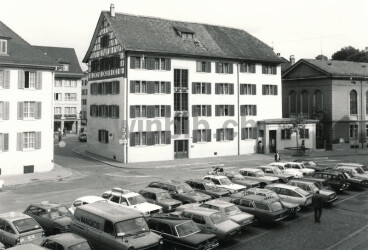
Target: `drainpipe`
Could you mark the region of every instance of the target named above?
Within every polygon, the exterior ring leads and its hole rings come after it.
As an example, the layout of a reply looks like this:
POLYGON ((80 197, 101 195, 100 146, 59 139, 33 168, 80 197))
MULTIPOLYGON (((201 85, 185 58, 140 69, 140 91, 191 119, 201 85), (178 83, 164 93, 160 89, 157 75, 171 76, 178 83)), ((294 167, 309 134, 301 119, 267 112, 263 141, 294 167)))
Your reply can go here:
POLYGON ((128 127, 128 95, 129 97, 128 90, 129 86, 128 75, 128 61, 129 63, 128 57, 128 53, 126 53, 125 56, 125 66, 126 70, 125 75, 126 75, 125 79, 125 83, 126 87, 125 90, 125 122, 126 140, 127 142, 125 146, 125 162, 127 165, 128 161, 128 146, 130 142, 130 131, 128 127))
POLYGON ((237 139, 238 145, 238 155, 240 155, 240 143, 241 137, 240 130, 241 132, 240 115, 240 87, 239 72, 240 70, 239 63, 236 64, 237 76, 237 109, 238 113, 237 117, 238 129, 238 141, 237 139))

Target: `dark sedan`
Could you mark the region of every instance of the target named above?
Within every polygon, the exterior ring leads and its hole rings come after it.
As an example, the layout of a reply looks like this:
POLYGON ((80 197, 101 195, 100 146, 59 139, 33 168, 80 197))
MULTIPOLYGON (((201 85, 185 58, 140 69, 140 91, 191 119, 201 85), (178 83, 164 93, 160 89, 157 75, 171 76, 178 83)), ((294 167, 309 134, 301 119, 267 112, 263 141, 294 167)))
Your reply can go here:
POLYGON ((212 181, 203 179, 192 179, 185 182, 190 186, 196 191, 206 194, 212 197, 213 198, 218 198, 222 197, 227 196, 230 194, 230 191, 224 188, 217 187, 212 181))
POLYGON ((78 137, 78 140, 81 142, 87 142, 87 134, 85 133, 80 133, 78 137))
POLYGON ((316 172, 331 169, 331 167, 326 165, 318 164, 313 161, 305 159, 298 159, 293 162, 296 162, 303 163, 306 168, 310 168, 315 170, 316 172))
POLYGON ((343 191, 349 188, 350 184, 349 183, 346 179, 346 176, 341 173, 341 172, 329 170, 324 170, 326 171, 320 171, 315 173, 310 177, 325 179, 331 188, 336 191, 343 191))
POLYGON ((247 189, 249 188, 260 187, 260 182, 258 181, 246 179, 244 176, 238 173, 234 172, 227 172, 223 174, 230 179, 230 181, 236 184, 242 185, 246 187, 247 189))
POLYGON ((156 188, 144 188, 139 191, 139 195, 140 193, 147 201, 147 202, 158 205, 162 207, 164 212, 170 212, 174 210, 179 206, 182 205, 182 202, 178 200, 173 199, 169 193, 168 191, 162 189, 156 188))
POLYGON ((72 233, 62 233, 64 234, 60 234, 47 237, 41 245, 43 247, 44 247, 48 249, 65 250, 91 250, 91 248, 87 240, 82 237, 72 233))
POLYGON ((365 179, 360 178, 356 176, 354 176, 351 170, 341 169, 334 169, 333 171, 339 172, 342 173, 346 180, 349 184, 351 189, 358 190, 362 190, 365 186, 365 179))

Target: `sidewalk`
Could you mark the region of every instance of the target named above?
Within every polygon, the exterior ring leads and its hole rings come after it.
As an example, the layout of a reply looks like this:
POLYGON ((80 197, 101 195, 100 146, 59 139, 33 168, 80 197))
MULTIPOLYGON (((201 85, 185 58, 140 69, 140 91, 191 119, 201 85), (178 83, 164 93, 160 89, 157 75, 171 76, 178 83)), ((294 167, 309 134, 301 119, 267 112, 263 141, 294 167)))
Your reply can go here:
POLYGON ((13 186, 27 184, 42 182, 58 180, 58 179, 62 179, 70 177, 73 173, 74 172, 70 169, 62 167, 54 163, 54 169, 48 172, 40 172, 28 174, 9 175, 1 176, 0 175, 0 179, 4 181, 4 184, 3 189, 9 186, 13 186))

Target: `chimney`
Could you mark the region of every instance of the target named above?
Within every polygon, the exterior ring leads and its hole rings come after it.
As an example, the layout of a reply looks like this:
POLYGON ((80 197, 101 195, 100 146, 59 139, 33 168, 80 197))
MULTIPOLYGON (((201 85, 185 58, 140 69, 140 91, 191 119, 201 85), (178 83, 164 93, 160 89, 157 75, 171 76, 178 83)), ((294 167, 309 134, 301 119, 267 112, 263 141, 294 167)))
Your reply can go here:
POLYGON ((114 4, 111 4, 110 7, 110 15, 111 17, 115 17, 115 9, 114 4))
POLYGON ((290 61, 291 65, 294 65, 295 63, 295 56, 294 55, 290 55, 290 61))
POLYGON ((282 55, 279 53, 277 53, 277 56, 280 57, 282 55))

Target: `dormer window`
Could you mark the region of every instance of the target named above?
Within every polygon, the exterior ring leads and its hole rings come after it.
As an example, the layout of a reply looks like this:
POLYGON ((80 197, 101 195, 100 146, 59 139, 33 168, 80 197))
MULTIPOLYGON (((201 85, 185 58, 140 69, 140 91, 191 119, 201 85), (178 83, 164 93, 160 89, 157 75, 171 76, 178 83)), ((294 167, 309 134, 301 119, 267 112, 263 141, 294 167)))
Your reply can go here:
POLYGON ((0 38, 0 54, 7 54, 7 40, 1 40, 0 38))
POLYGON ((187 28, 183 27, 174 27, 174 28, 178 35, 185 39, 193 39, 194 37, 194 32, 191 30, 187 28))
POLYGON ((193 39, 193 33, 186 33, 184 32, 181 34, 182 38, 193 39))

